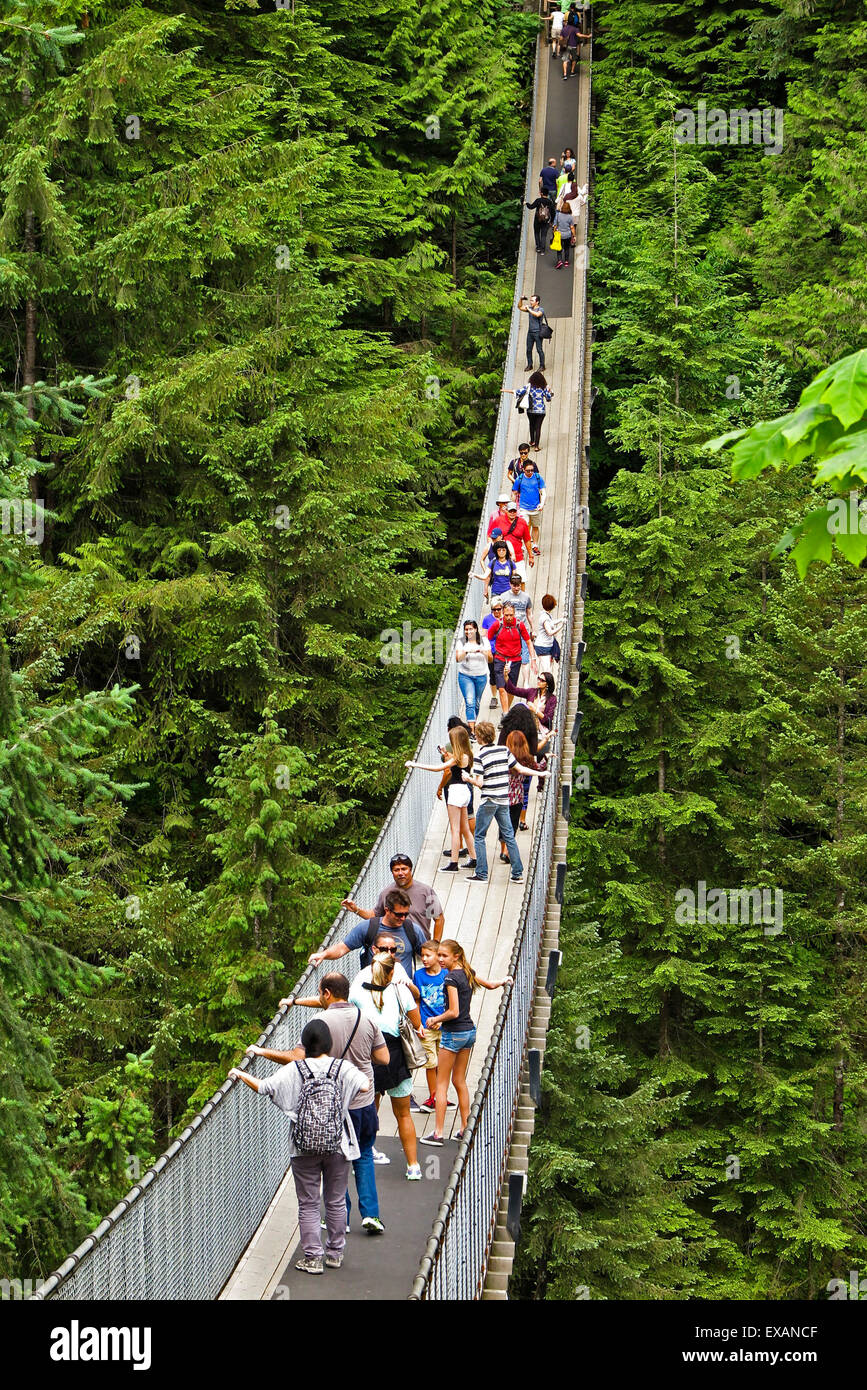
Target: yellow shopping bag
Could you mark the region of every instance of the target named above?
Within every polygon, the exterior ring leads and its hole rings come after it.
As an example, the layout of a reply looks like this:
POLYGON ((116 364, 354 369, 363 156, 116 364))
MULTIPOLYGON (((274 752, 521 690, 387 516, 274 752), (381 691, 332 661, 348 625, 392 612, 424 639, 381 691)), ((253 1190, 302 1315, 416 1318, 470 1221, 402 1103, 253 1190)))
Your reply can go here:
POLYGON ((562 243, 561 234, 559 229, 555 229, 551 243, 551 249, 558 251, 562 249, 562 243))

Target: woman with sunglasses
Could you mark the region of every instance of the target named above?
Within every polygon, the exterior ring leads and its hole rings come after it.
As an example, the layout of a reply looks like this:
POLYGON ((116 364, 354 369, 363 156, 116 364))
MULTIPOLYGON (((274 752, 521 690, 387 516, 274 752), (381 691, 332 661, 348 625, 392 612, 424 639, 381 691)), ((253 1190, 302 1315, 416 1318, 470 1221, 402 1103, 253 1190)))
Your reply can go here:
POLYGON ((364 969, 355 977, 350 990, 350 1002, 356 1004, 364 1016, 374 1021, 379 1028, 389 1049, 390 1059, 387 1065, 374 1064, 374 1085, 377 1108, 384 1093, 390 1098, 407 1164, 406 1177, 408 1181, 420 1181, 422 1176, 417 1153, 417 1137, 411 1113, 413 1078, 405 1059, 399 1032, 402 1014, 406 1014, 421 1039, 423 1034, 419 1009, 412 995, 401 980, 395 981, 396 940, 377 942, 377 952, 371 966, 364 969))
POLYGON ((505 689, 511 694, 525 700, 536 718, 540 734, 540 748, 550 735, 557 703, 554 676, 549 672, 540 672, 535 685, 528 687, 519 687, 510 678, 505 681, 505 689))

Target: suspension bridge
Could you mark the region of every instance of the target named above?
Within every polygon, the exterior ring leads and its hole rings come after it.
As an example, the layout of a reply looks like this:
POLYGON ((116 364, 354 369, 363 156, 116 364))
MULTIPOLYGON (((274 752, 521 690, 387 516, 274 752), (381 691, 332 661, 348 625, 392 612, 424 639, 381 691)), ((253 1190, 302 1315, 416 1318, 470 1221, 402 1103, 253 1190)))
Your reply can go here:
MULTIPOLYGON (((558 706, 548 779, 533 784, 528 815, 530 834, 521 838, 524 883, 515 884, 493 850, 487 884, 469 883, 467 874, 437 876, 449 840, 446 807, 434 798, 435 780, 424 772, 410 770, 350 895, 368 907, 391 880, 388 860, 399 850, 414 859, 416 880, 434 884, 445 909, 445 936, 455 936, 485 978, 515 977, 511 989, 483 993, 468 1079, 472 1102, 469 1122, 459 1143, 449 1135, 461 1122, 451 1111, 443 1149, 419 1149, 424 1181, 407 1183, 390 1106, 384 1103, 377 1145, 392 1161, 375 1169, 386 1234, 374 1240, 352 1230, 342 1271, 315 1280, 294 1270, 299 1251, 297 1209, 288 1164, 286 1130, 273 1106, 257 1101, 241 1083, 227 1081, 102 1223, 32 1296, 50 1300, 222 1300, 506 1299, 522 1175, 526 1170, 540 1060, 550 1006, 546 983, 557 941, 565 862, 568 809, 580 717, 578 705, 585 593, 590 368, 586 260, 591 203, 583 204, 574 266, 557 271, 553 254, 535 253, 531 216, 524 216, 514 297, 539 293, 554 335, 547 345, 545 373, 553 393, 537 457, 547 488, 540 556, 527 584, 536 608, 546 591, 557 597, 557 615, 567 619, 557 682, 558 706)), ((535 198, 544 161, 572 146, 577 156, 577 182, 590 188, 591 50, 585 44, 577 75, 566 81, 543 36, 537 44, 533 111, 527 162, 526 199, 535 198)), ((507 394, 501 400, 476 554, 527 426, 507 394)), ((414 757, 437 763, 449 716, 462 711, 455 661, 451 651, 414 757)), ((283 1051, 297 1045, 307 1011, 283 1008, 267 1025, 258 1045, 283 1051)), ((523 385, 526 321, 515 306, 505 359, 504 387, 523 385)), ((470 579, 458 622, 484 615, 480 582, 470 579)), ((292 994, 311 995, 332 962, 306 970, 292 994)), ((341 911, 324 944, 340 940, 357 919, 341 911)), ((254 1076, 271 1075, 275 1066, 257 1057, 244 1062, 254 1076)), ((419 1137, 433 1128, 433 1115, 413 1113, 419 1137)), ((349 976, 359 967, 355 951, 338 963, 349 976)))

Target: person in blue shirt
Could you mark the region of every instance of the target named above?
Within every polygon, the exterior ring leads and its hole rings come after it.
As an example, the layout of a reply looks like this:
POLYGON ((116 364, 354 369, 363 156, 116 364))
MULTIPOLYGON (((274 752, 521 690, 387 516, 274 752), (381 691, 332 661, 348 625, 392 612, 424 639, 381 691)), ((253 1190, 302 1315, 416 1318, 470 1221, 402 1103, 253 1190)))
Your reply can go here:
MULTIPOLYGON (((483 634, 486 638, 491 625, 502 622, 502 600, 495 596, 491 601, 491 612, 483 620, 481 625, 483 634)), ((496 709, 499 703, 493 674, 491 670, 490 681, 490 709, 496 709)))
POLYGON ((386 933, 394 939, 397 948, 394 953, 398 964, 412 968, 413 956, 418 954, 422 945, 428 940, 426 933, 409 916, 412 906, 411 900, 403 890, 396 888, 386 894, 384 911, 381 918, 374 917, 360 922, 349 930, 343 940, 310 955, 308 963, 317 964, 324 960, 338 959, 352 950, 361 950, 361 968, 369 964, 373 955, 372 946, 379 936, 386 933))
POLYGON ((486 603, 491 595, 501 597, 509 592, 512 575, 517 572, 514 560, 510 557, 508 544, 501 540, 495 542, 493 547, 495 554, 483 572, 469 571, 469 577, 484 581, 484 596, 486 603))
POLYGON ((559 173, 559 162, 554 156, 548 159, 546 167, 541 170, 539 181, 539 193, 555 199, 557 181, 559 173))
MULTIPOLYGON (((443 987, 447 972, 440 964, 438 956, 438 943, 430 940, 421 949, 422 967, 413 974, 413 982, 420 994, 420 1013, 423 1032, 422 1042, 427 1058, 425 1071, 429 1094, 428 1099, 421 1103, 423 1108, 431 1111, 435 1110, 435 1100, 440 1030, 428 1028, 428 1019, 445 1012, 446 1006, 443 987)), ((454 1102, 449 1102, 449 1107, 453 1107, 454 1102)))
POLYGON ((541 554, 538 545, 542 510, 545 504, 546 490, 544 477, 535 468, 528 458, 525 466, 515 482, 513 494, 520 512, 530 524, 534 555, 541 554))

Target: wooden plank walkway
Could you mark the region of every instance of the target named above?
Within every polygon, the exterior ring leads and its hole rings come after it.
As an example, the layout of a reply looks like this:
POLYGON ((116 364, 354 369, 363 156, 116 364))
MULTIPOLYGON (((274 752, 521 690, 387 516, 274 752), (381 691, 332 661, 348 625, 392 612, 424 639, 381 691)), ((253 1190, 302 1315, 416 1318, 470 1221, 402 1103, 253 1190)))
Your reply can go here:
MULTIPOLYGON (((383 1101, 378 1147, 391 1155, 391 1165, 376 1168, 385 1236, 372 1240, 356 1230, 348 1237, 343 1270, 315 1279, 294 1272, 298 1248, 297 1208, 291 1176, 288 1172, 260 1226, 220 1297, 231 1300, 408 1298, 456 1149, 450 1142, 442 1150, 418 1148, 424 1182, 408 1183, 388 1099, 383 1101)), ((554 269, 555 255, 536 256, 531 228, 522 294, 538 292, 563 310, 559 315, 547 309, 555 335, 548 345, 545 374, 554 394, 541 435, 542 451, 536 455, 548 492, 541 531, 541 554, 527 584, 538 614, 542 594, 553 593, 562 614, 571 542, 572 489, 577 483, 574 464, 579 402, 580 331, 583 314, 583 274, 554 269), (563 276, 572 281, 572 294, 563 294, 563 276)), ((488 831, 488 883, 470 883, 468 873, 439 874, 449 842, 446 807, 435 799, 436 777, 430 773, 431 817, 414 877, 435 887, 445 909, 445 936, 456 937, 483 978, 503 978, 508 968, 525 886, 511 883, 509 865, 501 864, 493 830, 488 831)), ((571 144, 579 154, 579 185, 589 182, 579 143, 579 103, 586 120, 589 62, 583 62, 579 76, 563 83, 560 68, 543 50, 540 66, 537 131, 532 157, 535 179, 548 156, 571 144)), ((501 991, 481 991, 472 1004, 479 1034, 468 1072, 470 1094, 474 1094, 501 999, 501 991)), ((526 438, 526 416, 511 410, 506 458, 516 456, 518 443, 526 438)), ((517 837, 526 868, 537 807, 537 782, 532 782, 528 815, 531 832, 517 837)), ((519 337, 517 363, 511 386, 525 382, 524 330, 519 337)), ((433 1115, 413 1113, 419 1137, 433 1129, 433 1115)), ((458 1109, 447 1112, 446 1137, 460 1129, 458 1109)), ((585 206, 577 236, 579 247, 586 242, 587 210, 585 206)), ((426 1098, 424 1074, 417 1073, 416 1098, 426 1098)), ((479 620, 484 614, 481 582, 476 585, 479 620)), ((499 725, 499 711, 482 710, 499 725)), ((360 1226, 351 1183, 356 1228, 360 1226)), ((568 718, 565 706, 557 721, 568 718)))

